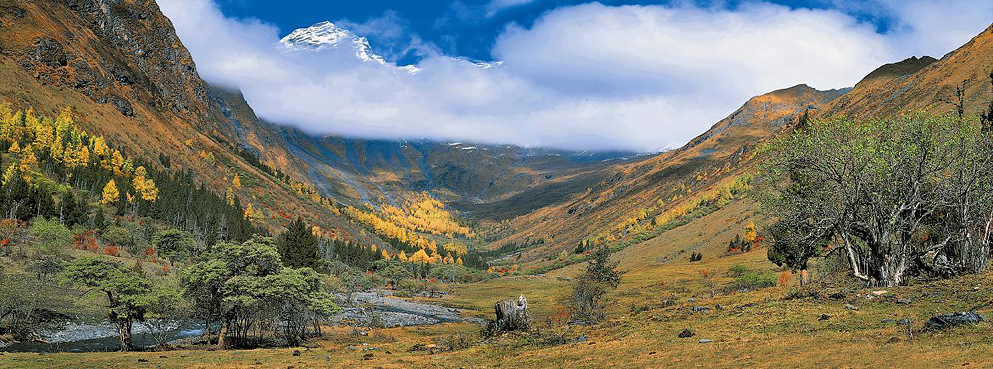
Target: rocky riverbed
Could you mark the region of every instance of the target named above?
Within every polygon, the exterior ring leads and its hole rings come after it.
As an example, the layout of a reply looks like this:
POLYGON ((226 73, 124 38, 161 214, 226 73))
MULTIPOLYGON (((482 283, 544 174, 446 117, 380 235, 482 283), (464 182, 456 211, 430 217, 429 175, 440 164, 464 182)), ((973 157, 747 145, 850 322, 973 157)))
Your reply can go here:
MULTIPOLYGON (((109 322, 90 323, 68 322, 61 322, 52 324, 36 329, 35 332, 43 341, 50 343, 62 343, 86 340, 109 337, 117 337, 118 333, 116 324, 109 322)), ((132 333, 136 335, 152 333, 147 325, 140 323, 136 323, 132 328, 132 333)), ((180 324, 177 322, 168 322, 163 325, 164 330, 169 331, 179 328, 180 324)))
MULTIPOLYGON (((338 295, 342 311, 330 320, 332 324, 367 326, 372 325, 386 327, 413 326, 466 321, 477 323, 485 323, 483 319, 462 316, 460 310, 442 306, 408 301, 391 296, 389 291, 353 292, 348 304, 344 295, 338 295)), ((6 345, 0 344, 0 351, 56 352, 65 351, 97 351, 116 350, 118 346, 117 337, 117 326, 110 322, 85 323, 68 321, 57 323, 51 323, 36 329, 35 333, 41 342, 20 342, 6 345)), ((185 325, 175 322, 166 325, 167 335, 169 341, 202 334, 202 329, 191 322, 185 325)), ((151 345, 155 343, 147 325, 139 323, 133 326, 133 334, 137 346, 151 345)))
MULTIPOLYGON (((467 321, 477 323, 483 323, 484 319, 463 317, 458 309, 429 304, 412 302, 386 295, 382 292, 358 292, 351 295, 350 304, 343 304, 342 312, 331 321, 341 324, 351 323, 361 325, 377 324, 386 327, 425 325, 453 322, 467 321)), ((340 295, 340 300, 344 302, 344 296, 340 295)))

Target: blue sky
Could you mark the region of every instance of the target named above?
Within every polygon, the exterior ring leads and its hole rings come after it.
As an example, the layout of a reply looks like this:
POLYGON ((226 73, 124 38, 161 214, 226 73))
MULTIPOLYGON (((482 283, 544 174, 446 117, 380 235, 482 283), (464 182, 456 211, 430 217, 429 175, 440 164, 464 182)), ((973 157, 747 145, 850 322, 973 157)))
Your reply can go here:
MULTIPOLYGON (((940 57, 966 42, 990 25, 993 0, 870 0, 748 1, 598 2, 535 0, 343 1, 157 0, 195 61, 201 77, 213 84, 239 89, 259 116, 275 123, 293 125, 311 133, 386 139, 424 139, 549 147, 580 150, 629 150, 647 152, 680 146, 738 108, 750 97, 803 83, 821 90, 849 87, 880 65, 922 55, 940 57), (327 20, 346 30, 338 41, 315 44, 284 43, 281 39, 294 30, 327 20)), ((318 28, 308 28, 300 33, 316 36, 318 28)))
MULTIPOLYGON (((416 63, 421 57, 414 51, 399 53, 405 48, 389 49, 416 35, 445 53, 485 61, 492 60, 491 49, 497 37, 511 23, 528 28, 543 14, 560 7, 585 3, 590 1, 576 0, 553 1, 549 0, 506 0, 502 1, 482 0, 374 0, 352 1, 288 0, 274 1, 218 0, 221 10, 227 16, 242 18, 256 18, 279 27, 282 34, 323 21, 348 24, 366 24, 380 20, 388 20, 403 28, 403 34, 384 35, 376 32, 356 32, 369 39, 374 49, 392 61, 402 64, 416 63)), ((887 32, 893 20, 891 15, 873 11, 872 7, 859 7, 857 2, 843 2, 819 0, 775 0, 769 2, 795 8, 838 9, 858 19, 873 24, 879 32, 887 32)), ((602 4, 610 6, 627 5, 666 5, 688 1, 624 1, 600 0, 602 4)), ((696 5, 734 9, 740 6, 741 1, 693 1, 696 5)))

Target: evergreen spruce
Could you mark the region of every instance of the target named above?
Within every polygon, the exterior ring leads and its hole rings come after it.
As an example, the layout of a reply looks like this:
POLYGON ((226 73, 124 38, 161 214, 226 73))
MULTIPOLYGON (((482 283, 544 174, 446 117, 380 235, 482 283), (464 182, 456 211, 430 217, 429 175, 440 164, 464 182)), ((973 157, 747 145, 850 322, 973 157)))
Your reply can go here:
POLYGON ((277 241, 278 249, 284 264, 289 267, 296 268, 305 267, 316 268, 319 264, 320 259, 317 239, 299 216, 289 227, 286 232, 280 235, 277 241))

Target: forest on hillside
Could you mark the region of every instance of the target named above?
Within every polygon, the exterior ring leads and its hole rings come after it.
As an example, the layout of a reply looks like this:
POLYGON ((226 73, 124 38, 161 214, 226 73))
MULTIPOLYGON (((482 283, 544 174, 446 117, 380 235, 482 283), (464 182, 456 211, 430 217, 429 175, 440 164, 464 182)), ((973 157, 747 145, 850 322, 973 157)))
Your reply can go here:
POLYGON ((483 261, 453 241, 442 244, 421 234, 470 237, 473 233, 450 217, 441 204, 426 194, 402 208, 363 211, 349 207, 343 210, 394 244, 359 244, 343 232, 307 225, 300 216, 288 221, 286 229, 274 237, 256 221, 260 217, 250 203, 244 207, 232 190, 242 186, 237 174, 223 196, 199 183, 192 173, 172 170, 168 156, 160 155, 158 163, 146 163, 112 147, 104 138, 79 129, 72 111, 66 108, 58 117, 37 116, 32 109, 16 110, 4 103, 0 107, 0 202, 4 220, 0 221, 0 290, 0 327, 16 340, 32 339, 32 328, 49 319, 78 311, 97 319, 102 305, 109 309, 106 317, 118 325, 121 350, 132 350, 132 328, 140 322, 174 322, 199 318, 207 335, 219 346, 248 347, 270 343, 297 344, 319 332, 321 324, 338 310, 339 300, 332 294, 366 289, 387 284, 411 293, 435 289, 436 282, 465 282, 489 278, 487 273, 463 265, 463 257, 479 265, 483 261), (70 295, 82 296, 78 301, 64 298, 70 295))

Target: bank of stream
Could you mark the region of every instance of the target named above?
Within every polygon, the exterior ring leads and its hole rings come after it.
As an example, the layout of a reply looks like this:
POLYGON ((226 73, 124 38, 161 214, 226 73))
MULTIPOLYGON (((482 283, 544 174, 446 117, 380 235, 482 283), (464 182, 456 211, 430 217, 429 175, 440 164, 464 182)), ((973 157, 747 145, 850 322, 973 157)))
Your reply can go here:
MULTIPOLYGON (((351 295, 351 304, 343 304, 342 311, 330 320, 332 324, 365 326, 372 324, 388 327, 426 325, 466 321, 480 323, 483 319, 462 317, 459 310, 437 305, 413 302, 400 299, 374 292, 358 292, 351 295)), ((88 352, 115 351, 119 349, 116 325, 106 322, 93 324, 69 322, 39 328, 36 333, 42 340, 13 343, 0 349, 7 352, 88 352)), ((202 322, 172 323, 163 334, 164 342, 171 342, 203 334, 202 322)), ((154 347, 157 343, 155 337, 144 324, 138 323, 133 327, 133 344, 137 347, 154 347)))

